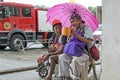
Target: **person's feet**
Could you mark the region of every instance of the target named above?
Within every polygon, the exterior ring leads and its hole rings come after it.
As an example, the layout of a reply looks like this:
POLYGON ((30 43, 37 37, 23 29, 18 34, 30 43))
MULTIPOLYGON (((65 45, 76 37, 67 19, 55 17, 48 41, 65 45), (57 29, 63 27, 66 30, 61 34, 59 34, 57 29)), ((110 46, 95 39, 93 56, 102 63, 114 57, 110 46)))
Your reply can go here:
POLYGON ((43 80, 52 80, 52 77, 47 77, 43 80))

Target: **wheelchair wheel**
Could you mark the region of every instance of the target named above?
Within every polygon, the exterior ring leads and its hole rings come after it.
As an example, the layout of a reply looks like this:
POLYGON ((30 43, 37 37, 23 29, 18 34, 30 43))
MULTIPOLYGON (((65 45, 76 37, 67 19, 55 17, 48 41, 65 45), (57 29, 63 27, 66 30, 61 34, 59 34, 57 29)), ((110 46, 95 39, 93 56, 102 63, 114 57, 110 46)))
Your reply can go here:
POLYGON ((48 70, 46 66, 41 69, 39 69, 39 73, 38 71, 40 77, 43 78, 45 78, 48 74, 48 70))
POLYGON ((92 68, 92 67, 91 63, 88 68, 88 74, 89 74, 92 68))
POLYGON ((65 77, 62 77, 61 80, 65 80, 65 77))
MULTIPOLYGON (((88 75, 90 73, 92 68, 92 64, 90 64, 88 68, 88 75)), ((100 65, 102 63, 97 63, 94 65, 100 65)))
POLYGON ((48 72, 50 65, 49 61, 46 61, 42 64, 38 64, 38 73, 41 78, 45 78, 48 74, 48 72))

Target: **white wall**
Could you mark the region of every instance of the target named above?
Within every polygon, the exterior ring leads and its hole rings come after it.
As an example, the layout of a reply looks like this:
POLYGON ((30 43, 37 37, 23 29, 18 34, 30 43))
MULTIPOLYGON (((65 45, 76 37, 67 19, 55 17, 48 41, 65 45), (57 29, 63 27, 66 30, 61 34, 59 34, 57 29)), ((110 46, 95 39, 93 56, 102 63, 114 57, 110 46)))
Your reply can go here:
POLYGON ((102 16, 103 22, 102 21, 103 25, 103 38, 102 53, 102 70, 101 79, 99 80, 120 80, 120 0, 103 0, 103 12, 102 16))

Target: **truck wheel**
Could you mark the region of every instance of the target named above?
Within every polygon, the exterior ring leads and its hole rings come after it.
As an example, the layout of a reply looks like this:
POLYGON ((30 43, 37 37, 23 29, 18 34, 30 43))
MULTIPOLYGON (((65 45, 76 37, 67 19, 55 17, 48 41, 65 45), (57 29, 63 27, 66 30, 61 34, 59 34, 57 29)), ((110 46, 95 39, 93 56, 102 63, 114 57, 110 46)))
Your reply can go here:
POLYGON ((0 46, 0 49, 5 49, 7 47, 5 46, 0 46))
POLYGON ((16 34, 11 37, 9 46, 11 50, 18 50, 22 49, 22 48, 21 41, 22 43, 25 48, 26 42, 21 40, 25 40, 23 36, 19 34, 16 34))

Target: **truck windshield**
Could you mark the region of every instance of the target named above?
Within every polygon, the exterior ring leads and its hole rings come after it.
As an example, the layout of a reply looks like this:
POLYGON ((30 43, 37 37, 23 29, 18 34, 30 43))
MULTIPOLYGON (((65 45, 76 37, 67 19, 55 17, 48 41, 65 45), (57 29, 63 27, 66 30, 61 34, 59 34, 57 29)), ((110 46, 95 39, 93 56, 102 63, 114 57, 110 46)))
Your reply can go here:
POLYGON ((3 18, 2 11, 2 6, 0 4, 0 18, 3 18))
POLYGON ((9 8, 5 6, 0 6, 0 18, 5 18, 9 16, 9 8))
POLYGON ((0 6, 0 18, 5 18, 11 16, 19 16, 19 11, 18 7, 10 6, 0 6))

